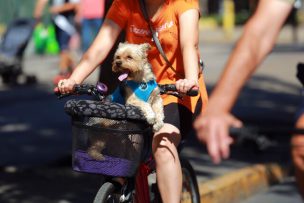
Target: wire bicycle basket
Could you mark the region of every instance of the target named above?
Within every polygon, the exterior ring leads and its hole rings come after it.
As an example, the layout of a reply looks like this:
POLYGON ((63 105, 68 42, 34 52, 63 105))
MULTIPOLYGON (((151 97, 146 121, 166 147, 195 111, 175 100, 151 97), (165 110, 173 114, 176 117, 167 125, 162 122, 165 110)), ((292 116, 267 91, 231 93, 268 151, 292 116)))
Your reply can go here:
POLYGON ((144 121, 140 111, 136 107, 130 106, 126 106, 114 103, 97 101, 83 100, 69 100, 65 106, 65 110, 72 118, 72 137, 73 141, 72 150, 72 164, 73 170, 80 172, 101 174, 109 176, 116 176, 130 177, 135 174, 141 160, 144 148, 144 137, 151 133, 149 125, 144 121))

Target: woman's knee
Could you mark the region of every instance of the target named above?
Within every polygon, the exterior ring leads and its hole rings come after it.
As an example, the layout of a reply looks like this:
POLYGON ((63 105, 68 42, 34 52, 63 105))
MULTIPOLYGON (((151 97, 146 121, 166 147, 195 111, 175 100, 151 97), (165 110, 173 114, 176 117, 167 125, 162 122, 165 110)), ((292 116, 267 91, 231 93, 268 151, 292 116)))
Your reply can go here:
POLYGON ((154 152, 154 158, 158 164, 163 163, 171 163, 175 161, 178 157, 176 148, 171 147, 171 145, 163 144, 162 145, 156 148, 154 152))
POLYGON ((177 153, 177 149, 176 149, 180 141, 180 137, 179 130, 175 127, 169 124, 165 125, 159 132, 154 135, 153 142, 153 153, 156 161, 159 162, 165 162, 176 159, 177 153))

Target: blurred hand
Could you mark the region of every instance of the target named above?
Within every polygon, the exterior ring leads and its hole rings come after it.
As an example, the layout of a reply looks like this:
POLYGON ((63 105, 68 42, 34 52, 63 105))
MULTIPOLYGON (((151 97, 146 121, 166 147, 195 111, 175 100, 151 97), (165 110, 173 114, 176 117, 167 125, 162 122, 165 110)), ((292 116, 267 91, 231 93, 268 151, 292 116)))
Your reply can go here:
POLYGON ((57 87, 58 85, 58 88, 61 93, 61 94, 65 94, 72 93, 74 89, 75 84, 76 86, 76 81, 72 79, 64 79, 59 81, 57 87))
POLYGON ((216 109, 210 108, 208 107, 206 112, 199 116, 195 121, 194 126, 197 132, 198 139, 203 142, 206 143, 208 152, 211 157, 212 161, 217 164, 221 162, 222 159, 227 159, 230 154, 230 146, 234 140, 229 136, 229 127, 235 127, 237 128, 242 126, 242 123, 232 115, 226 112, 221 112, 216 109))
POLYGON ((198 87, 196 88, 200 87, 198 86, 198 82, 197 80, 181 79, 177 81, 176 82, 176 87, 178 91, 182 93, 186 93, 191 89, 194 87, 198 87))

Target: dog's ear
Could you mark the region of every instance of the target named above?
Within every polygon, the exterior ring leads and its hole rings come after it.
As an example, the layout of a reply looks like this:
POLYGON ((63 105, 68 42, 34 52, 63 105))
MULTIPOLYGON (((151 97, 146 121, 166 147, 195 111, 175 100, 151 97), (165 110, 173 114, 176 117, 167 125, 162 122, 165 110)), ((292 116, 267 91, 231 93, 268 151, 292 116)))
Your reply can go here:
POLYGON ((118 45, 118 48, 122 46, 123 44, 121 41, 118 45))
POLYGON ((145 52, 151 49, 151 45, 148 43, 145 43, 141 44, 141 47, 144 52, 145 52))
POLYGON ((128 42, 121 42, 118 44, 118 48, 120 48, 124 45, 128 44, 128 42))

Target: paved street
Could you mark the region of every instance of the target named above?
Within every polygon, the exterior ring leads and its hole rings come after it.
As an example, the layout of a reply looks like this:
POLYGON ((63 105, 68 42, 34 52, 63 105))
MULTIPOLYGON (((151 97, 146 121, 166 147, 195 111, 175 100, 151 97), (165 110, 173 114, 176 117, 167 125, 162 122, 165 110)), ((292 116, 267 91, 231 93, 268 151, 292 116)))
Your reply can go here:
POLYGON ((296 181, 292 178, 288 178, 290 179, 286 179, 282 184, 276 185, 272 187, 267 191, 262 192, 244 201, 241 202, 244 203, 272 203, 303 203, 303 201, 297 191, 294 181, 296 181))
MULTIPOLYGON (((0 152, 1 156, 0 163, 0 202, 7 203, 79 203, 90 202, 101 181, 99 176, 75 173, 70 170, 71 133, 69 118, 63 111, 63 106, 66 100, 59 101, 52 93, 51 79, 57 72, 58 57, 52 56, 33 56, 29 54, 25 58, 24 71, 29 74, 35 74, 38 78, 38 84, 33 86, 26 86, 6 87, 0 84, 0 152)), ((296 63, 303 59, 303 54, 296 49, 291 49, 285 43, 287 39, 282 36, 282 45, 273 52, 245 88, 234 110, 236 115, 251 124, 278 125, 291 125, 296 108, 300 101, 299 92, 300 86, 295 77, 296 63)), ((257 152, 254 148, 234 146, 232 155, 230 159, 217 166, 211 163, 203 145, 198 144, 194 136, 189 141, 188 146, 184 151, 184 156, 188 157, 194 165, 199 181, 205 181, 242 167, 255 163, 273 161, 289 164, 288 143, 288 138, 278 138, 282 146, 261 152, 257 152)), ((210 92, 221 71, 233 46, 232 43, 220 42, 216 43, 209 39, 209 34, 201 33, 202 38, 200 48, 206 65, 205 76, 210 92)), ((95 81, 97 72, 89 79, 89 83, 95 81)), ((295 189, 291 186, 292 192, 295 193, 295 189)))

